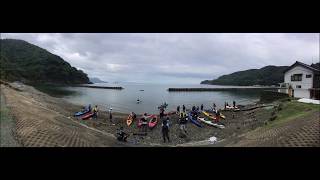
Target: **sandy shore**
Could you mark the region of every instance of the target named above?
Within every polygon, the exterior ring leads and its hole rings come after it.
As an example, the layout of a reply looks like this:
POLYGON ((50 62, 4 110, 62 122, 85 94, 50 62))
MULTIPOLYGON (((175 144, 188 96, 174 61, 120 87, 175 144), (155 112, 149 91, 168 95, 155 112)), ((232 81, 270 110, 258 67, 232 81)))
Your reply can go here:
POLYGON ((202 129, 188 122, 186 126, 188 133, 186 138, 179 137, 180 131, 178 123, 178 115, 170 115, 170 133, 171 143, 162 143, 161 127, 159 123, 153 130, 148 129, 147 136, 133 135, 141 130, 137 126, 137 122, 135 122, 129 127, 125 124, 128 114, 113 112, 113 124, 108 120, 109 114, 104 111, 99 111, 98 119, 80 120, 73 117, 74 112, 80 111, 81 107, 67 102, 62 99, 52 97, 36 90, 32 87, 25 85, 12 83, 11 85, 20 91, 1 85, 1 92, 6 100, 6 106, 8 106, 16 121, 16 133, 18 142, 23 146, 178 146, 196 146, 208 143, 208 139, 213 136, 219 141, 232 138, 261 126, 271 117, 270 111, 265 108, 258 108, 247 111, 230 112, 228 111, 222 113, 227 117, 220 122, 225 125, 225 129, 221 129, 205 125, 202 129), (125 131, 130 134, 128 139, 128 143, 120 143, 115 138, 116 130, 123 126, 125 131))

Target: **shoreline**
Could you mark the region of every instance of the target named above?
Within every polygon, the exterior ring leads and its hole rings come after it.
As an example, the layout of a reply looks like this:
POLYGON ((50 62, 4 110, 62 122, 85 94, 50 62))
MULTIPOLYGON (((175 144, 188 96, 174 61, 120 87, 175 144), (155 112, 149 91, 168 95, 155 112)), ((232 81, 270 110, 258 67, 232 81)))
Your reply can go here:
MULTIPOLYGON (((79 131, 95 131, 95 130, 107 133, 111 136, 115 135, 118 128, 123 127, 125 132, 129 133, 128 143, 120 145, 123 146, 182 146, 186 143, 193 144, 196 146, 197 142, 205 141, 209 138, 213 136, 217 137, 218 141, 246 132, 262 125, 268 120, 269 116, 268 114, 263 114, 264 110, 260 107, 249 111, 252 113, 248 115, 248 111, 244 112, 231 112, 227 111, 222 113, 228 118, 220 121, 227 127, 224 129, 220 129, 212 127, 206 125, 202 128, 197 127, 191 123, 187 123, 186 126, 188 134, 186 138, 179 138, 180 131, 178 123, 178 115, 174 115, 170 116, 170 133, 171 143, 162 143, 161 128, 159 123, 154 129, 150 130, 148 128, 147 137, 132 135, 139 132, 139 128, 137 126, 137 122, 134 122, 129 128, 125 122, 128 115, 129 114, 113 111, 113 123, 110 122, 108 118, 108 112, 101 110, 99 111, 97 120, 92 119, 86 120, 79 120, 73 117, 74 112, 80 111, 81 106, 70 103, 60 98, 52 97, 37 90, 30 86, 12 83, 11 85, 16 88, 20 89, 20 91, 8 88, 4 94, 8 97, 8 94, 15 95, 19 95, 23 94, 27 99, 31 99, 31 103, 40 105, 46 107, 44 116, 50 120, 46 123, 55 123, 57 118, 49 118, 47 114, 59 114, 62 123, 69 123, 71 119, 76 122, 82 124, 79 131), (47 113, 48 109, 54 112, 47 113), (234 119, 232 118, 233 114, 236 115, 234 119), (259 116, 259 120, 256 120, 257 116, 259 116), (255 112, 255 116, 251 114, 255 112)), ((25 111, 34 111, 34 109, 24 105, 25 111)), ((112 142, 111 144, 118 144, 114 137, 108 140, 112 142)), ((58 129, 70 128, 66 125, 65 127, 55 127, 58 129)), ((100 146, 103 143, 98 140, 96 146, 100 146)), ((85 137, 87 133, 75 132, 83 135, 85 137)), ((26 113, 21 116, 26 118, 26 113)), ((142 115, 137 115, 138 119, 142 115)), ((37 121, 34 117, 35 124, 37 121)), ((53 125, 48 124, 49 127, 53 125)), ((15 99, 18 101, 21 99, 15 99)))
POLYGON ((216 87, 218 88, 168 88, 167 91, 172 92, 185 92, 194 91, 198 92, 205 91, 231 91, 248 90, 274 90, 285 89, 287 88, 283 88, 279 87, 280 88, 274 87, 239 87, 235 88, 235 87, 226 88, 220 87, 216 87))

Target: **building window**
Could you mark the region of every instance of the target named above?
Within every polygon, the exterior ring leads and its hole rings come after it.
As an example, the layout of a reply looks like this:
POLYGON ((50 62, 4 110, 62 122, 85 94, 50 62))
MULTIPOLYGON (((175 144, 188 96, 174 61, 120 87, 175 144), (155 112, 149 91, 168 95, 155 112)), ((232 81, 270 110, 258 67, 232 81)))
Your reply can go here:
POLYGON ((302 74, 295 74, 291 76, 291 81, 302 81, 302 74))
POLYGON ((296 85, 296 88, 301 88, 301 85, 296 85))
POLYGON ((311 74, 307 74, 306 77, 307 78, 311 78, 313 76, 311 74))

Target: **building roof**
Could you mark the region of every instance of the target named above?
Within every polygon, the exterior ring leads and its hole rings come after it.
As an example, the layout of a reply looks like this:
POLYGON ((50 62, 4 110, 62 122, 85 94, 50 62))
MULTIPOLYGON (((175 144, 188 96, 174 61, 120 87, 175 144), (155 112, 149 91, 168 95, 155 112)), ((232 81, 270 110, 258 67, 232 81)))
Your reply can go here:
POLYGON ((320 72, 320 69, 315 68, 315 66, 313 67, 311 66, 298 61, 296 61, 296 62, 285 70, 284 73, 295 67, 299 65, 311 70, 318 73, 320 72))

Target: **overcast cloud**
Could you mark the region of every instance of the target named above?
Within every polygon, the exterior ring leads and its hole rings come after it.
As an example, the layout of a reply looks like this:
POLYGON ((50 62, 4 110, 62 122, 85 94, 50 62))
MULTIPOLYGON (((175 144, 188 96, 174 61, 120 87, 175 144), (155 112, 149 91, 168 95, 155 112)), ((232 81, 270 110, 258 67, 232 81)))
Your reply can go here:
POLYGON ((198 84, 201 80, 217 78, 222 75, 231 73, 236 71, 254 68, 260 68, 267 65, 290 65, 298 60, 308 64, 314 63, 319 61, 319 34, 175 34, 144 34, 140 33, 134 34, 121 33, 117 34, 110 33, 102 34, 77 34, 61 33, 15 34, 3 33, 0 38, 11 38, 24 40, 48 50, 48 51, 61 57, 75 67, 84 71, 91 77, 96 77, 111 82, 115 81, 169 83, 181 83, 185 84, 194 83, 198 84))

